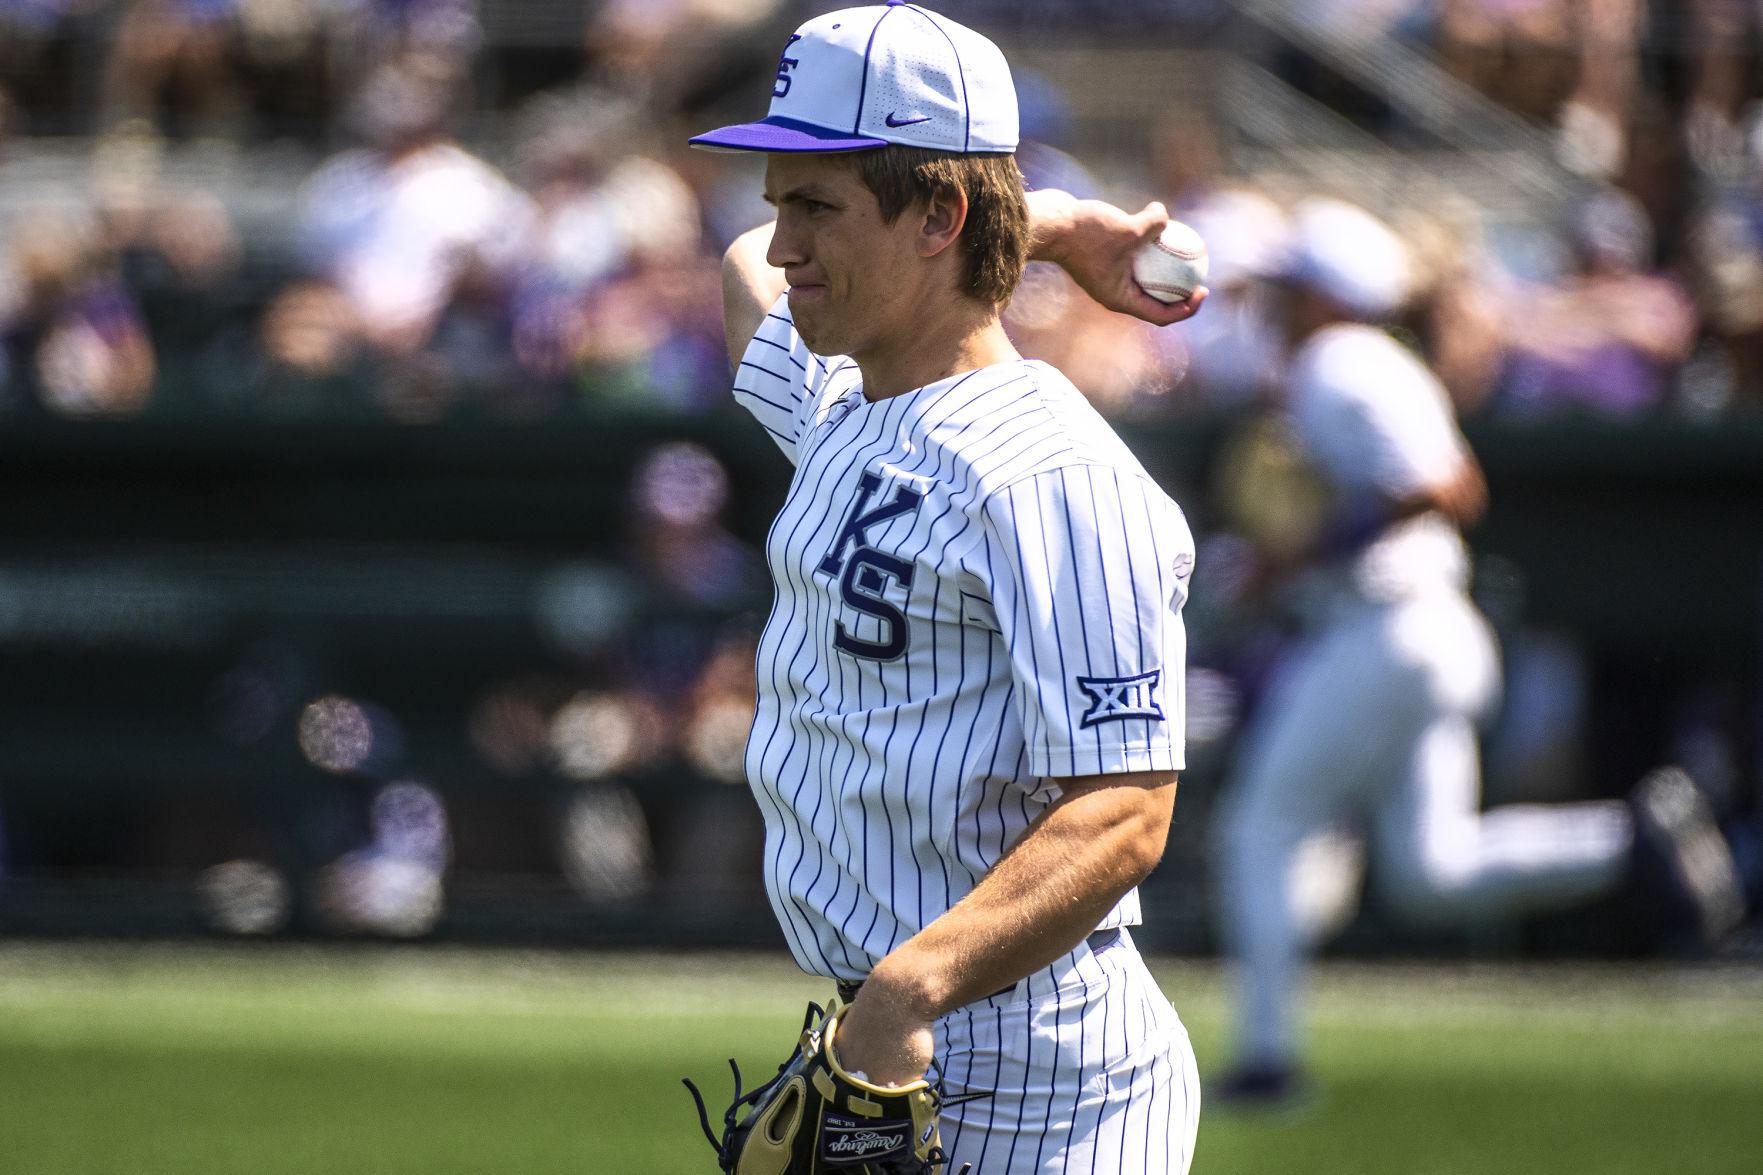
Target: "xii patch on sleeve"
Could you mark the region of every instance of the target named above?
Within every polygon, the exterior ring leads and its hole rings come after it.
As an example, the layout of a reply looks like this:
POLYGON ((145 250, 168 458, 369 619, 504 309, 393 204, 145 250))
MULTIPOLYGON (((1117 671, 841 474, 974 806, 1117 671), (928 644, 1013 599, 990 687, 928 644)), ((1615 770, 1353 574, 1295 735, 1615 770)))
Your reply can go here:
POLYGON ((1141 674, 1123 677, 1076 677, 1076 685, 1091 701, 1082 716, 1080 725, 1086 729, 1103 722, 1136 719, 1163 721, 1164 715, 1158 703, 1157 694, 1162 670, 1151 670, 1141 674))

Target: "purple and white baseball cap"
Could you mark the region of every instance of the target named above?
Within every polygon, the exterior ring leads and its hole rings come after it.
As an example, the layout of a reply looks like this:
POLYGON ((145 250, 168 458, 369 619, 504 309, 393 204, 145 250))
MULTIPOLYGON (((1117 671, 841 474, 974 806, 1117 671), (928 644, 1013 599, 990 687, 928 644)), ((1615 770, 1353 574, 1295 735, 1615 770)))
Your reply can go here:
POLYGON ((810 20, 791 36, 780 59, 768 115, 760 121, 725 127, 690 139, 691 144, 711 149, 794 153, 860 151, 896 144, 957 153, 1012 153, 1019 139, 1018 106, 1009 68, 1000 50, 987 38, 951 20, 901 0, 888 0, 888 4, 839 10, 810 20))

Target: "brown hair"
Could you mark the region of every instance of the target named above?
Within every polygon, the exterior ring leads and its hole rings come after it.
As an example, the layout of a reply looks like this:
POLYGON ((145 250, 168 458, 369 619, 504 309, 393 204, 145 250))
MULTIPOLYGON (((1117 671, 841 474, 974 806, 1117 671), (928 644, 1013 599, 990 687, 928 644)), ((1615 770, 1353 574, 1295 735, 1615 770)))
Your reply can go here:
POLYGON ((937 194, 956 189, 965 195, 969 209, 958 243, 964 254, 965 293, 983 302, 1000 308, 1009 300, 1021 278, 1029 253, 1029 220, 1022 175, 1012 154, 961 154, 891 144, 876 150, 845 153, 834 157, 847 160, 867 188, 877 197, 883 222, 891 225, 909 208, 925 205, 937 194))

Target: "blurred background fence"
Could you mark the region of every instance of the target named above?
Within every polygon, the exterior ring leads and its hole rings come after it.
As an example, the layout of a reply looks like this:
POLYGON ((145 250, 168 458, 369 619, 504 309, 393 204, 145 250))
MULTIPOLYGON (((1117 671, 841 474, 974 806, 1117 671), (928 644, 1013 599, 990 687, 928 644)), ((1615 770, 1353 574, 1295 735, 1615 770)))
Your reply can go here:
MULTIPOLYGON (((0 0, 0 934, 371 935, 486 941, 774 943, 759 879, 760 824, 740 778, 756 633, 770 598, 758 548, 789 469, 761 432, 727 402, 716 261, 727 240, 763 217, 752 166, 682 150, 687 131, 758 107, 782 37, 810 8, 780 0, 477 4, 464 0, 0 0)), ((1235 736, 1290 625, 1236 599, 1244 444, 1280 390, 1273 327, 1256 292, 1292 199, 1319 190, 1362 200, 1401 226, 1423 267, 1422 292, 1400 329, 1448 386, 1492 483, 1493 512, 1476 534, 1478 598, 1502 634, 1508 696, 1486 739, 1490 800, 1616 796, 1659 760, 1684 760, 1714 796, 1744 864, 1763 874, 1763 163, 1756 7, 1735 1, 1341 0, 1326 4, 986 0, 943 7, 1001 39, 1019 72, 1029 180, 1135 205, 1160 198, 1210 240, 1215 298, 1195 323, 1159 334, 1086 308, 1057 273, 1032 271, 1007 320, 1023 348, 1066 369, 1186 507, 1202 540, 1191 625, 1191 765, 1145 938, 1160 949, 1208 950, 1204 825, 1235 736)), ((1419 941, 1370 909, 1346 939, 1362 949, 1610 952, 1623 941, 1616 911, 1419 941)))

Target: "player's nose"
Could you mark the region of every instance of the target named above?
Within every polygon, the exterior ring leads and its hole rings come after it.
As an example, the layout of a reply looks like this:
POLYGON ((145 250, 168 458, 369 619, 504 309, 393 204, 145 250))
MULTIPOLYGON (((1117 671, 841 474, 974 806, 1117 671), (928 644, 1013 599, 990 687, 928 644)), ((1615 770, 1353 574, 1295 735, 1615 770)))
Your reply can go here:
POLYGON ((786 216, 780 216, 773 229, 771 240, 766 253, 767 263, 780 270, 807 262, 807 251, 801 234, 791 227, 786 216))

